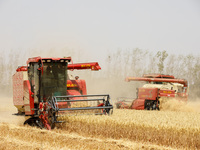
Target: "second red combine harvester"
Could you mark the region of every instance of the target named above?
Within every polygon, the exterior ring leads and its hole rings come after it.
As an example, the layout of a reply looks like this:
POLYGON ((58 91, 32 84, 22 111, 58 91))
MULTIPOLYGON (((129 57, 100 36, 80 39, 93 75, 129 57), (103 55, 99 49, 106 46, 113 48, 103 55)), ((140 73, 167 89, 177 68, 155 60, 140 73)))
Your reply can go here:
POLYGON ((164 99, 168 100, 173 98, 174 99, 180 100, 185 102, 187 101, 188 93, 188 84, 186 80, 182 79, 176 79, 173 75, 151 74, 148 75, 143 75, 143 77, 127 77, 126 80, 127 82, 132 81, 144 81, 147 83, 142 86, 144 87, 137 88, 137 98, 131 102, 126 100, 126 98, 122 100, 120 100, 116 103, 116 107, 122 109, 131 109, 144 110, 142 109, 151 110, 160 110, 160 103, 162 103, 164 99))
POLYGON ((56 123, 62 122, 59 118, 59 116, 66 113, 69 114, 73 114, 73 112, 80 113, 100 114, 110 114, 113 107, 110 102, 110 98, 108 94, 104 95, 87 95, 86 86, 85 80, 70 80, 68 74, 68 70, 81 69, 86 69, 97 70, 101 69, 97 62, 91 63, 67 64, 71 61, 71 57, 63 58, 47 58, 35 57, 33 58, 29 58, 27 62, 27 66, 18 67, 15 74, 13 76, 13 98, 14 106, 18 109, 18 114, 26 116, 27 120, 23 124, 28 124, 32 126, 38 126, 41 128, 51 129, 54 128, 56 123))

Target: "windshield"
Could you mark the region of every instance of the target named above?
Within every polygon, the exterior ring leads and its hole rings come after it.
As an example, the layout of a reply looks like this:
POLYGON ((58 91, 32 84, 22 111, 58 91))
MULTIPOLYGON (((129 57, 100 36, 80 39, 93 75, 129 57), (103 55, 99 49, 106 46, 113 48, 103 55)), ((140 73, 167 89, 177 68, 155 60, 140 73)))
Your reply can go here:
POLYGON ((44 100, 52 96, 57 96, 66 95, 67 88, 66 84, 67 82, 67 63, 65 62, 48 62, 50 63, 45 62, 44 64, 43 62, 43 73, 41 76, 41 90, 40 92, 43 97, 44 100))

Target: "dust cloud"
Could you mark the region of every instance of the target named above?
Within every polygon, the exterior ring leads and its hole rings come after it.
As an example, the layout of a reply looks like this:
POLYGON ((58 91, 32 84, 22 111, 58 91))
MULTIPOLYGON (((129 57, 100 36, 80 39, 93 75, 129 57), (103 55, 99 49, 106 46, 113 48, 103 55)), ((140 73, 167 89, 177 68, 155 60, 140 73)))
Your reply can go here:
POLYGON ((0 104, 1 102, 0 109, 0 123, 4 122, 9 123, 15 124, 17 125, 21 125, 23 124, 25 119, 24 116, 17 116, 13 114, 17 113, 17 109, 14 107, 11 95, 10 97, 3 95, 5 94, 0 94, 0 104))
POLYGON ((188 102, 187 103, 174 99, 170 99, 172 100, 168 100, 164 102, 163 101, 162 108, 161 110, 164 111, 174 111, 189 112, 195 112, 200 113, 200 101, 198 100, 188 100, 188 102))
POLYGON ((118 100, 121 98, 134 99, 135 99, 136 95, 136 87, 138 87, 138 85, 132 82, 125 82, 125 78, 118 78, 114 77, 112 78, 106 78, 90 79, 86 80, 87 87, 88 91, 88 94, 109 94, 111 99, 113 103, 113 104, 118 100))

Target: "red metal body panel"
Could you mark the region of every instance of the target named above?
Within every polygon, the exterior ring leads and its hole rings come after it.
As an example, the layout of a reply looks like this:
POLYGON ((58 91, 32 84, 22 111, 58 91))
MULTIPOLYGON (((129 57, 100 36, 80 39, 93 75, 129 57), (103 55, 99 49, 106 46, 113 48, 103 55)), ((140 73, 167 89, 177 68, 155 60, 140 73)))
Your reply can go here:
POLYGON ((25 111, 25 115, 34 115, 34 109, 33 111, 34 107, 34 98, 32 97, 33 93, 31 92, 31 88, 29 80, 25 80, 23 83, 24 89, 24 103, 25 111))
POLYGON ((101 69, 101 68, 97 62, 93 62, 91 63, 82 63, 72 64, 68 64, 68 69, 79 69, 77 70, 84 69, 99 70, 101 69))
POLYGON ((23 71, 27 71, 27 66, 22 66, 20 67, 19 67, 15 70, 18 72, 23 71))
MULTIPOLYGON (((79 91, 75 90, 67 90, 67 95, 81 95, 81 93, 79 91)), ((77 98, 76 96, 75 98, 77 98)))
POLYGON ((138 99, 144 99, 153 100, 157 100, 158 94, 158 88, 138 88, 138 99))
POLYGON ((83 95, 87 95, 86 84, 85 80, 67 80, 67 91, 72 90, 76 90, 83 95))
POLYGON ((66 102, 58 102, 57 104, 58 108, 68 108, 68 103, 66 102))
POLYGON ((137 99, 135 100, 134 100, 132 104, 131 109, 144 110, 145 103, 145 99, 137 99))
POLYGON ((160 89, 159 92, 159 96, 162 97, 175 97, 175 90, 168 90, 160 89))
MULTIPOLYGON (((67 87, 70 88, 79 88, 79 84, 75 81, 77 80, 67 80, 67 87)), ((78 79, 77 81, 79 81, 78 79)))

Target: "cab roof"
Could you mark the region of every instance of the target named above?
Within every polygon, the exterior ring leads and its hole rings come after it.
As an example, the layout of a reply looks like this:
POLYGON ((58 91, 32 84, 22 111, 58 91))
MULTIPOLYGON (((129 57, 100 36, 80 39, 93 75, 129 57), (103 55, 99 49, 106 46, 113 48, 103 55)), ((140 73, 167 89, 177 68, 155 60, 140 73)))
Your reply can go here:
POLYGON ((41 58, 40 56, 38 57, 34 57, 30 58, 27 60, 27 64, 31 63, 32 62, 40 62, 38 61, 42 60, 42 62, 49 62, 54 61, 58 61, 63 62, 61 61, 66 62, 70 62, 71 61, 71 57, 56 58, 52 57, 48 58, 41 58))

